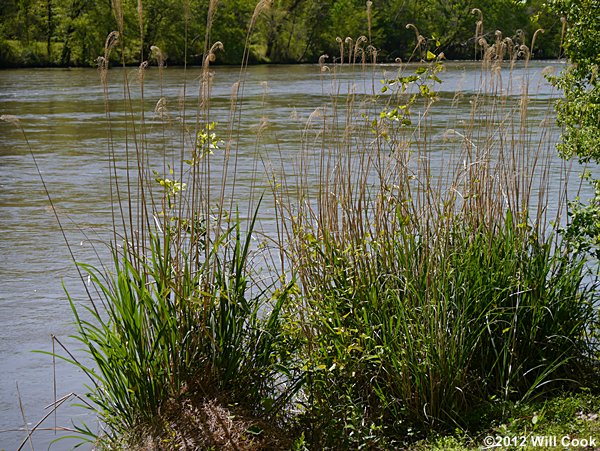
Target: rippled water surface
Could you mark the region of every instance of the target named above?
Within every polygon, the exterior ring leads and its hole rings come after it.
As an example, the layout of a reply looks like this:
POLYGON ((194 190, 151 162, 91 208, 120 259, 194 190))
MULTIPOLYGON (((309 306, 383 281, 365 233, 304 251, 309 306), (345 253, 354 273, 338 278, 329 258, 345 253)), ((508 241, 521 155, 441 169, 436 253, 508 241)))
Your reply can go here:
MULTIPOLYGON (((97 262, 96 251, 106 260, 108 253, 102 244, 110 240, 110 193, 108 188, 107 125, 102 91, 97 70, 90 69, 0 70, 0 114, 18 116, 26 133, 29 148, 22 134, 9 123, 0 124, 0 342, 0 448, 16 449, 31 428, 43 417, 54 398, 53 378, 56 374, 58 398, 71 392, 83 393, 86 379, 74 366, 59 362, 54 365, 51 357, 33 350, 52 351, 52 334, 79 356, 76 345, 68 337, 73 330, 69 305, 62 284, 75 297, 82 297, 83 291, 34 163, 33 154, 65 229, 66 236, 78 260, 97 262)), ((350 90, 360 95, 380 90, 380 79, 394 75, 394 65, 321 72, 318 66, 302 66, 261 66, 248 69, 240 96, 244 98, 243 117, 236 131, 240 133, 237 200, 242 201, 250 185, 269 186, 260 169, 276 160, 276 165, 292 171, 299 151, 302 132, 312 112, 330 102, 330 94, 343 95, 350 90), (256 131, 262 120, 270 125, 263 141, 256 146, 256 131)), ((478 91, 482 77, 479 63, 447 63, 445 72, 439 76, 445 81, 437 87, 440 99, 432 108, 432 136, 440 135, 469 116, 469 102, 456 102, 456 92, 466 97, 478 91)), ((170 99, 168 105, 174 112, 185 85, 188 109, 192 112, 196 105, 199 71, 166 68, 162 89, 157 69, 148 70, 145 83, 146 111, 149 127, 157 121, 153 107, 161 96, 170 99)), ((540 73, 549 64, 558 70, 561 64, 533 62, 527 70, 521 63, 511 75, 502 71, 507 91, 499 94, 519 94, 526 79, 528 84, 530 119, 541 123, 552 111, 551 100, 555 95, 540 73)), ((212 94, 212 120, 226 122, 230 107, 231 87, 240 77, 239 69, 218 67, 214 71, 212 94)), ((55 419, 52 415, 41 427, 70 426, 72 421, 86 420, 93 425, 95 420, 80 409, 62 406, 55 419)), ((126 109, 117 100, 111 105, 114 136, 123 136, 125 128, 122 122, 126 109)), ((123 69, 111 70, 111 98, 122 98, 123 69)), ((49 431, 38 431, 32 437, 34 445, 44 449, 58 436, 49 431)), ((131 80, 133 100, 140 96, 134 69, 124 69, 131 80)), ((52 449, 70 449, 74 442, 68 440, 52 445, 52 449)), ((272 209, 267 202, 262 214, 267 217, 272 209)), ((150 158, 156 150, 149 146, 150 158)))

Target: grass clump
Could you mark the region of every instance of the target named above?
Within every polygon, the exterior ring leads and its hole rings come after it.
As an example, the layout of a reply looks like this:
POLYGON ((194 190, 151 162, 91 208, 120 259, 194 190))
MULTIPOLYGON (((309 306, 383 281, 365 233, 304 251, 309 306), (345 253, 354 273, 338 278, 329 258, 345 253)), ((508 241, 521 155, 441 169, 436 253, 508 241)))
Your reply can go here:
MULTIPOLYGON (((261 201, 249 196, 248 207, 249 217, 242 219, 235 203, 227 204, 230 148, 221 149, 223 142, 215 132, 216 123, 207 120, 210 114, 210 65, 222 43, 211 44, 203 65, 196 112, 188 114, 185 96, 179 99, 176 118, 168 109, 166 97, 159 97, 152 122, 146 118, 145 77, 149 63, 145 60, 136 72, 133 84, 127 69, 123 69, 123 98, 112 98, 108 64, 110 52, 120 44, 121 34, 113 31, 107 39, 104 57, 99 60, 109 134, 107 141, 112 203, 112 266, 79 264, 82 280, 89 282, 85 304, 69 297, 76 322, 76 338, 91 357, 91 365, 68 356, 91 380, 88 406, 98 414, 102 429, 98 433, 83 425, 76 429, 93 443, 98 440, 110 447, 176 447, 193 444, 195 448, 218 446, 234 449, 243 442, 251 448, 258 443, 271 443, 288 400, 298 384, 298 376, 286 371, 291 355, 284 329, 289 300, 296 295, 295 283, 277 275, 261 275, 258 269, 266 253, 253 244, 261 201), (112 110, 125 111, 122 126, 132 132, 118 133, 112 110), (200 426, 191 434, 192 424, 200 426)), ((153 47, 161 81, 165 64, 160 49, 153 47)), ((233 136, 237 116, 235 101, 231 104, 229 132, 233 136)))
POLYGON ((318 249, 327 260, 327 273, 306 298, 310 330, 306 340, 310 369, 308 380, 311 422, 322 422, 315 434, 335 433, 318 439, 330 444, 343 443, 352 446, 386 436, 401 441, 414 431, 443 430, 469 427, 468 415, 475 407, 492 399, 523 400, 578 383, 573 374, 581 374, 589 344, 585 328, 593 320, 594 308, 589 302, 592 293, 580 291, 584 263, 567 261, 561 256, 551 254, 550 243, 531 243, 528 236, 515 233, 512 223, 494 233, 484 230, 465 230, 462 224, 435 238, 441 247, 427 245, 404 226, 393 236, 394 242, 377 240, 368 243, 369 252, 357 254, 345 244, 336 246, 326 237, 328 250, 318 249))
POLYGON ((290 294, 290 284, 276 292, 251 294, 245 268, 248 256, 250 234, 242 237, 238 223, 213 244, 207 258, 193 275, 185 268, 178 278, 169 247, 170 239, 168 232, 166 244, 153 235, 148 256, 134 255, 127 251, 115 252, 114 272, 101 272, 90 266, 82 265, 99 295, 84 317, 71 299, 78 329, 77 337, 92 356, 95 367, 80 366, 93 378, 95 387, 89 395, 113 439, 143 424, 152 424, 168 403, 179 402, 187 396, 222 397, 224 402, 242 402, 253 413, 273 412, 278 400, 275 388, 276 366, 285 355, 281 346, 282 323, 281 311, 290 294), (214 271, 213 279, 206 280, 209 271, 214 271))
MULTIPOLYGON (((472 410, 483 403, 525 401, 578 386, 593 364, 597 293, 583 258, 575 255, 559 234, 549 231, 546 223, 549 161, 543 159, 544 141, 530 140, 526 112, 520 103, 492 95, 503 90, 494 75, 473 100, 471 124, 463 133, 451 130, 463 138, 459 149, 434 172, 431 163, 435 143, 430 134, 434 124, 428 116, 436 97, 434 89, 441 67, 436 61, 410 75, 401 74, 392 81, 397 90, 376 113, 353 103, 344 111, 334 110, 324 121, 322 133, 333 133, 332 143, 325 139, 317 166, 323 169, 317 194, 300 188, 299 201, 290 205, 292 258, 297 268, 303 299, 302 353, 307 371, 304 393, 307 407, 303 414, 313 442, 331 448, 400 446, 433 430, 467 429, 473 426, 472 410), (342 129, 338 117, 347 118, 342 129)), ((481 79, 502 70, 502 61, 486 61, 481 79)))

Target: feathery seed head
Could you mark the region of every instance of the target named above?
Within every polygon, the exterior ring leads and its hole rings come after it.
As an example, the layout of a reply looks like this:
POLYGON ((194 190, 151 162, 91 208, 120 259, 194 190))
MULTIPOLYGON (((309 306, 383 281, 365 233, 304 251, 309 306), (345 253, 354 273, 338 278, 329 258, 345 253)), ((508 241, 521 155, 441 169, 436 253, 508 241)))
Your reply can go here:
POLYGON ((255 26, 256 21, 260 15, 261 14, 272 6, 273 2, 273 0, 260 0, 257 4, 252 15, 249 28, 251 29, 255 26))
POLYGON ((519 56, 520 56, 527 60, 530 58, 530 49, 525 45, 523 44, 518 47, 518 52, 519 56))
POLYGON ((153 55, 157 62, 159 67, 163 67, 166 59, 163 53, 160 48, 154 45, 150 47, 152 57, 153 55))
POLYGON ((120 36, 120 33, 117 31, 112 31, 107 37, 104 48, 104 57, 107 61, 108 59, 111 51, 117 43, 120 36))
POLYGON ((17 127, 19 127, 21 126, 20 121, 18 117, 13 115, 1 115, 0 118, 0 120, 11 124, 17 127))
POLYGON ((530 52, 533 52, 534 47, 537 36, 540 33, 545 33, 545 30, 541 28, 540 28, 536 30, 533 36, 530 48, 530 52))
POLYGON ((420 36, 419 30, 417 28, 414 24, 410 23, 408 23, 405 28, 408 29, 412 29, 417 37, 420 36))
POLYGON ((377 59, 378 51, 376 47, 372 45, 368 45, 366 50, 367 50, 372 57, 372 63, 375 64, 377 63, 377 59))
POLYGON ((144 61, 139 65, 138 72, 138 79, 140 83, 143 83, 145 74, 145 71, 148 66, 148 61, 144 61))
POLYGON ((216 61, 216 52, 219 51, 223 51, 224 49, 222 42, 218 41, 216 41, 211 47, 205 59, 204 60, 203 68, 207 69, 210 63, 216 61))
POLYGON ((555 67, 551 66, 546 66, 542 71, 542 75, 545 77, 553 75, 556 72, 555 67))
POLYGON ((157 117, 161 119, 165 119, 167 116, 168 118, 167 98, 161 97, 157 102, 155 106, 154 111, 157 117))

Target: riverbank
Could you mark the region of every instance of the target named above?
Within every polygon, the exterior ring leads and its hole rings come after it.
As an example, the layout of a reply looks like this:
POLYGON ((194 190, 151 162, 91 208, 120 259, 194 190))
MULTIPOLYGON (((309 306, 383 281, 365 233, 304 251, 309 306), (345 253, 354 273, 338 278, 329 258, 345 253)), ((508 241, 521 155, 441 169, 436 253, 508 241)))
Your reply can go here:
MULTIPOLYGON (((434 432, 425 437, 416 430, 413 436, 406 436, 404 443, 398 443, 396 449, 404 449, 408 451, 470 451, 486 449, 520 450, 583 449, 600 449, 600 399, 597 388, 581 390, 578 394, 564 394, 537 401, 510 405, 490 402, 472 413, 481 417, 478 427, 468 430, 457 428, 449 434, 434 432)), ((180 446, 191 446, 195 449, 209 449, 213 447, 220 449, 271 450, 275 451, 311 449, 297 431, 280 429, 251 417, 245 417, 243 413, 219 405, 215 400, 198 406, 188 403, 171 407, 161 421, 168 424, 168 436, 153 436, 149 434, 138 438, 139 449, 174 449, 180 446)))
MULTIPOLYGON (((97 57, 83 61, 64 61, 60 59, 64 47, 62 43, 52 41, 50 53, 48 53, 47 43, 40 41, 26 45, 16 40, 3 40, 4 47, 0 53, 0 70, 7 69, 60 68, 64 69, 75 68, 96 68, 98 64, 97 57)), ((307 61, 301 60, 279 59, 272 59, 254 55, 248 59, 248 65, 289 65, 293 66, 307 64, 329 63, 342 62, 340 56, 332 56, 322 60, 315 58, 307 61)), ((374 59, 362 57, 361 61, 370 65, 377 64, 397 64, 403 59, 398 57, 386 58, 380 55, 374 59)), ((135 57, 125 61, 115 59, 110 62, 113 67, 139 67, 139 62, 135 57)), ((452 60, 459 62, 472 62, 474 57, 481 57, 483 54, 452 54, 452 60)), ((213 63, 213 66, 239 67, 239 60, 221 59, 213 63)), ((535 55, 541 60, 559 60, 559 55, 554 52, 546 52, 535 55)), ((187 67, 202 66, 202 55, 197 55, 188 61, 187 67)), ((172 68, 181 68, 185 65, 182 60, 168 60, 164 61, 172 68)))

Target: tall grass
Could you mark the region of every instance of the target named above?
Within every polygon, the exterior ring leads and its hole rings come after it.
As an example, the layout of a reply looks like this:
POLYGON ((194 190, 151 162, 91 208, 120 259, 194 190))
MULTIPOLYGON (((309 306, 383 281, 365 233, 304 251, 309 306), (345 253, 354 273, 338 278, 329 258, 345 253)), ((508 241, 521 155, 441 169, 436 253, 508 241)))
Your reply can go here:
MULTIPOLYGON (((188 404, 225 407, 237 406, 236 414, 253 419, 276 419, 299 382, 284 370, 291 354, 285 345, 283 318, 290 298, 295 294, 295 283, 279 276, 259 277, 260 253, 253 243, 261 200, 250 193, 247 207, 229 203, 226 187, 235 192, 235 176, 229 186, 230 156, 238 118, 236 98, 232 98, 226 145, 216 133, 211 116, 211 64, 223 44, 211 41, 207 31, 204 64, 200 70, 197 109, 187 113, 187 85, 183 89, 175 119, 162 92, 164 57, 158 48, 152 47, 162 90, 151 120, 146 115, 145 77, 150 63, 144 60, 137 71, 122 68, 121 96, 113 95, 109 57, 124 37, 122 12, 115 3, 119 31, 108 36, 103 57, 99 58, 100 78, 105 98, 107 141, 112 207, 112 264, 79 264, 92 288, 86 301, 69 298, 77 326, 75 337, 90 355, 92 364, 65 357, 84 371, 92 381, 88 395, 103 427, 99 434, 84 425, 78 430, 94 442, 98 437, 113 444, 153 441, 167 447, 160 437, 169 436, 174 409, 183 412, 188 404), (247 208, 248 217, 241 218, 237 207, 247 208), (115 119, 114 111, 125 113, 115 119)), ((207 431, 227 438, 199 437, 201 446, 228 445, 229 431, 207 431)), ((171 438, 170 446, 180 446, 187 438, 171 438)), ((260 441, 243 429, 247 442, 260 441)))
MULTIPOLYGON (((339 40, 342 65, 347 44, 348 65, 320 66, 322 82, 329 76, 334 94, 310 118, 304 130, 296 174, 272 175, 278 235, 274 240, 280 260, 266 281, 257 275, 259 250, 252 244, 263 199, 252 192, 246 206, 236 204, 245 61, 234 89, 223 142, 215 127, 211 102, 212 64, 223 44, 211 41, 210 25, 217 2, 211 2, 196 107, 188 112, 186 85, 176 114, 170 114, 161 89, 153 121, 146 118, 145 76, 149 63, 144 61, 136 73, 123 69, 121 104, 111 95, 109 56, 123 36, 123 16, 116 11, 121 30, 110 35, 99 67, 106 106, 107 149, 113 200, 112 266, 81 265, 93 286, 83 307, 79 300, 70 299, 77 326, 77 337, 92 357, 93 366, 71 358, 93 381, 88 394, 110 440, 136 442, 144 433, 175 446, 204 431, 175 430, 167 412, 188 412, 217 400, 221 406, 236 405, 254 417, 288 421, 286 447, 298 436, 297 446, 340 448, 366 447, 383 448, 403 443, 411 434, 469 425, 469 413, 482 403, 529 399, 580 383, 594 349, 596 287, 586 279, 585 262, 572 253, 548 224, 561 221, 561 209, 548 218, 552 136, 543 126, 534 136, 528 116, 528 81, 513 86, 512 74, 520 58, 529 59, 529 48, 512 46, 498 34, 489 45, 476 29, 483 55, 479 92, 467 99, 457 91, 452 103, 471 102, 471 115, 444 125, 443 142, 435 118, 436 88, 443 79, 442 55, 434 55, 417 29, 415 54, 430 60, 417 65, 401 64, 380 91, 362 97, 337 84, 336 74, 362 55, 361 68, 366 68, 367 38, 339 40), (115 106, 126 111, 121 122, 113 117, 115 106), (122 142, 114 130, 117 124, 126 131, 122 142), (436 161, 441 146, 449 151, 436 161)), ((261 0, 251 20, 247 44, 262 10, 269 4, 261 0)), ((161 81, 165 70, 161 49, 153 48, 161 81)), ((225 446, 223 441, 199 438, 202 446, 225 446)))
POLYGON ((168 242, 166 250, 157 236, 152 236, 148 256, 115 251, 114 270, 108 274, 88 265, 82 265, 97 290, 103 310, 88 307, 86 316, 79 313, 80 307, 70 299, 78 328, 77 337, 89 352, 95 365, 91 367, 78 364, 96 383, 90 395, 109 433, 115 439, 142 424, 151 424, 169 399, 177 400, 188 393, 199 393, 208 398, 224 395, 264 412, 273 410, 278 400, 275 391, 277 372, 275 368, 285 354, 279 345, 282 332, 281 311, 290 294, 290 284, 269 296, 267 287, 257 293, 249 293, 251 281, 246 272, 252 226, 247 234, 242 234, 238 222, 216 242, 210 244, 209 256, 194 275, 185 270, 177 277, 168 242), (208 282, 203 279, 214 270, 214 278, 208 282))
POLYGON ((404 67, 383 87, 387 95, 374 105, 349 99, 346 104, 332 102, 318 132, 324 136, 312 153, 322 156, 319 163, 301 161, 300 165, 320 167, 319 191, 314 195, 309 179, 302 179, 294 198, 282 203, 282 214, 290 217, 291 258, 296 265, 303 297, 302 318, 303 361, 307 370, 305 417, 313 443, 335 447, 398 445, 415 431, 469 426, 469 413, 484 402, 525 400, 579 384, 588 367, 598 298, 595 285, 587 277, 585 261, 572 253, 549 225, 550 220, 560 223, 561 207, 548 219, 548 189, 557 182, 549 177, 553 135, 543 127, 534 139, 527 113, 528 81, 513 87, 511 77, 517 55, 503 62, 498 41, 495 54, 489 50, 482 66, 480 91, 471 98, 471 114, 460 130, 450 129, 445 134, 454 137, 449 154, 433 167, 436 139, 432 111, 443 67, 438 60, 418 67, 412 74, 404 67))

